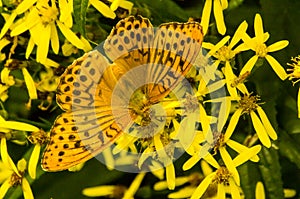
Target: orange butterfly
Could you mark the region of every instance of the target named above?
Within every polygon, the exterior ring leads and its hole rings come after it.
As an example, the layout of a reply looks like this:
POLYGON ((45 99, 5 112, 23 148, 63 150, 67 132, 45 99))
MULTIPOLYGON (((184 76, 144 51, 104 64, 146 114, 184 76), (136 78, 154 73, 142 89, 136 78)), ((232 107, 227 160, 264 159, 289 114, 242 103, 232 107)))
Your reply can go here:
POLYGON ((120 21, 112 31, 102 46, 98 47, 77 60, 67 68, 61 78, 57 94, 57 103, 65 112, 57 118, 50 132, 50 140, 45 150, 42 160, 42 168, 47 171, 55 171, 64 170, 90 159, 104 150, 123 134, 125 129, 136 123, 142 126, 147 125, 151 122, 150 107, 159 102, 171 92, 180 82, 183 76, 188 72, 200 51, 203 35, 201 25, 197 22, 178 23, 176 22, 161 24, 158 29, 154 29, 149 20, 140 16, 135 17, 131 16, 120 21), (130 72, 134 70, 140 72, 130 72))

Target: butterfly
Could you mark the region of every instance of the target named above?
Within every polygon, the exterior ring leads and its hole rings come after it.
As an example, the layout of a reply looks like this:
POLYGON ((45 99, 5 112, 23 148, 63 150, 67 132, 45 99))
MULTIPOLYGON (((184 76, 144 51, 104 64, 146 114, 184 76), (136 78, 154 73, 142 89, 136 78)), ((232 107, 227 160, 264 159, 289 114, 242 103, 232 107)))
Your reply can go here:
POLYGON ((203 38, 202 26, 197 22, 188 22, 184 23, 174 22, 161 24, 156 30, 148 19, 140 16, 130 16, 117 23, 103 44, 74 61, 65 71, 61 78, 56 97, 58 104, 64 112, 55 121, 50 131, 50 139, 45 149, 41 162, 43 170, 50 171, 57 171, 64 170, 95 157, 119 138, 134 122, 141 126, 147 126, 151 121, 151 112, 150 107, 158 103, 165 97, 181 82, 182 78, 190 69, 200 51, 203 38))

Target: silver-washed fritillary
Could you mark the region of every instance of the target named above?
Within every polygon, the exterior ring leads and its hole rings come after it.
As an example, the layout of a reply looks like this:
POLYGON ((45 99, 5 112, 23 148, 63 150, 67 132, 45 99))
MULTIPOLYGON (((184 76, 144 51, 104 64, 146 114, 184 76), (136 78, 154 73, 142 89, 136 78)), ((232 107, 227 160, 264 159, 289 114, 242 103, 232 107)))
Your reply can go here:
POLYGON ((61 78, 57 93, 57 103, 65 112, 57 118, 50 132, 50 140, 45 150, 42 160, 42 168, 47 171, 55 171, 64 170, 90 159, 104 150, 123 134, 124 130, 134 123, 146 126, 150 119, 149 107, 159 102, 170 93, 173 88, 181 81, 180 77, 186 75, 200 51, 203 35, 201 26, 198 22, 176 23, 178 22, 165 23, 154 29, 149 20, 140 16, 135 17, 131 16, 120 21, 111 32, 104 44, 73 62, 66 70, 61 78), (114 105, 114 101, 122 99, 138 79, 146 79, 146 84, 139 87, 130 98, 125 108, 122 104, 114 105), (143 71, 143 75, 134 73, 121 84, 118 83, 127 72, 144 64, 148 66, 146 71, 143 71), (117 84, 120 90, 117 97, 113 97, 113 92, 117 84))

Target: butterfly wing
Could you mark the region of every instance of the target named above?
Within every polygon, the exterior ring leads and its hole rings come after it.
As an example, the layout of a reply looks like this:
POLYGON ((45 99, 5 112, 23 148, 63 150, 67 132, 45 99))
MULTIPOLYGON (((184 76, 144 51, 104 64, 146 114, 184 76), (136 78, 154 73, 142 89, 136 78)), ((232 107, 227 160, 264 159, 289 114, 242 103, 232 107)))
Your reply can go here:
POLYGON ((50 132, 50 140, 45 150, 42 160, 42 166, 44 170, 51 171, 55 171, 67 169, 79 163, 84 162, 93 157, 102 151, 118 137, 122 134, 122 129, 115 123, 110 105, 111 101, 112 85, 117 81, 116 77, 120 71, 112 70, 113 66, 109 64, 105 57, 97 51, 92 51, 80 58, 67 68, 61 79, 57 94, 57 101, 59 105, 65 112, 57 118, 50 132))
POLYGON ((159 101, 168 94, 174 88, 175 88, 192 66, 200 51, 203 38, 202 26, 197 22, 180 23, 174 22, 170 23, 162 24, 156 32, 153 45, 153 51, 151 54, 150 61, 153 65, 147 73, 148 81, 153 82, 157 84, 149 84, 146 91, 148 98, 151 103, 155 103, 159 101))

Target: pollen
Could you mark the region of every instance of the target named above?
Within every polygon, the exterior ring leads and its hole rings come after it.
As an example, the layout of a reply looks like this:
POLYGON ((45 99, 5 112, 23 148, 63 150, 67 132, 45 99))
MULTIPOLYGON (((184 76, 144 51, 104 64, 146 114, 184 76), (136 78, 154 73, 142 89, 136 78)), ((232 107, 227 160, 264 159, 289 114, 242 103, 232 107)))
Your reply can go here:
POLYGON ((244 95, 239 102, 238 107, 239 105, 239 108, 243 109, 242 115, 243 114, 245 113, 250 114, 251 111, 255 111, 257 109, 258 105, 258 103, 257 103, 260 99, 260 97, 258 96, 251 96, 251 94, 249 95, 244 95))
POLYGON ((10 181, 11 186, 17 186, 22 184, 23 173, 21 172, 20 171, 21 176, 20 177, 17 173, 13 173, 11 176, 10 181))
POLYGON ((221 167, 216 171, 216 175, 214 179, 213 180, 214 183, 220 184, 229 185, 229 178, 232 176, 228 169, 225 167, 221 167))
POLYGON ((288 74, 289 80, 291 80, 298 79, 295 81, 293 81, 293 84, 295 84, 300 81, 300 55, 298 56, 293 58, 290 60, 294 63, 288 63, 286 64, 292 67, 292 68, 286 70, 292 73, 288 74))
POLYGON ((264 58, 267 54, 268 53, 266 44, 262 43, 263 44, 258 44, 255 49, 256 55, 262 58, 264 58))
POLYGON ((224 61, 224 62, 229 61, 233 58, 235 57, 235 52, 232 50, 227 46, 224 46, 220 48, 216 53, 219 60, 224 61))
POLYGON ((55 20, 57 20, 57 16, 59 15, 59 12, 55 5, 51 5, 53 6, 51 7, 48 5, 39 5, 41 6, 37 6, 37 8, 39 15, 41 18, 42 22, 45 26, 49 24, 54 23, 55 20))

